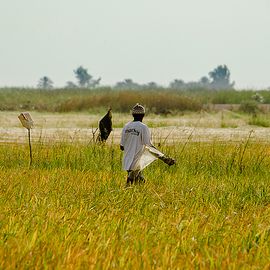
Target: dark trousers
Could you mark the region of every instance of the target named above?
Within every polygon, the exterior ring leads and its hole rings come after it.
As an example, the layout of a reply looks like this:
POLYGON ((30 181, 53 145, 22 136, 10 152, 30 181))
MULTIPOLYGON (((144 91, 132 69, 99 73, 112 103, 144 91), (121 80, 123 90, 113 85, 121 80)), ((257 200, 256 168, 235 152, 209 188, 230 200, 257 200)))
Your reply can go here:
POLYGON ((141 171, 137 170, 131 170, 127 171, 128 173, 127 181, 127 185, 130 185, 134 183, 135 184, 144 183, 145 181, 145 180, 141 171))

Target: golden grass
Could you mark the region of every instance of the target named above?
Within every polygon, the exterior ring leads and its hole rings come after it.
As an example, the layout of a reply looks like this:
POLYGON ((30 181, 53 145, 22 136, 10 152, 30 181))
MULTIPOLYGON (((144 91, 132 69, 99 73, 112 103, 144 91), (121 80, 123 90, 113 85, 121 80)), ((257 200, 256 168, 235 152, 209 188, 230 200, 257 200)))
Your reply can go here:
POLYGON ((0 269, 7 269, 184 269, 261 269, 269 267, 270 246, 269 239, 270 198, 269 177, 270 148, 268 144, 258 144, 247 139, 240 143, 193 143, 173 145, 169 147, 161 147, 163 151, 177 158, 178 165, 170 168, 158 160, 145 170, 146 184, 125 189, 125 173, 121 169, 121 153, 117 146, 111 145, 104 146, 98 145, 70 144, 34 145, 34 160, 32 168, 28 167, 28 145, 0 145, 0 269))

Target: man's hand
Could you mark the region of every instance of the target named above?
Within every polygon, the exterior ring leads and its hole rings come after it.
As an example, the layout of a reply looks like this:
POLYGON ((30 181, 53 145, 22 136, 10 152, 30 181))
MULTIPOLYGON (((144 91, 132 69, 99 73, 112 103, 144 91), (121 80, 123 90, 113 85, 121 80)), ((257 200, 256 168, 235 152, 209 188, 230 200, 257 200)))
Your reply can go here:
POLYGON ((158 158, 168 165, 171 166, 175 164, 176 164, 176 162, 173 158, 169 157, 168 157, 164 155, 164 156, 158 158))

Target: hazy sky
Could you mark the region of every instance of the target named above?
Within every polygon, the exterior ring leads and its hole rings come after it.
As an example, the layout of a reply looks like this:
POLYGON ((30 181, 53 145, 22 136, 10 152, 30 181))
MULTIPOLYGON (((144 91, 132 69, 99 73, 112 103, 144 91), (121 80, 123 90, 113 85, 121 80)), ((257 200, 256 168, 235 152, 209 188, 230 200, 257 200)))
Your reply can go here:
POLYGON ((154 81, 165 86, 175 79, 182 79, 186 81, 198 80, 220 64, 226 64, 231 72, 231 79, 236 81, 236 88, 254 88, 270 87, 270 0, 134 0, 0 0, 0 86, 36 86, 39 78, 46 75, 54 81, 55 86, 64 86, 67 81, 76 81, 73 70, 82 64, 94 78, 102 77, 101 83, 104 85, 113 84, 126 78, 130 78, 139 83, 154 81))

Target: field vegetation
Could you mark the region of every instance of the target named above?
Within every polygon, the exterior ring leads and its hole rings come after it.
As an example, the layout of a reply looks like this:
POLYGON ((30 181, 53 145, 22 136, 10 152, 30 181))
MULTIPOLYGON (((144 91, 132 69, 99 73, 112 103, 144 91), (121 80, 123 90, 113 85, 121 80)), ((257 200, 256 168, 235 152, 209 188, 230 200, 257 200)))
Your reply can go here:
POLYGON ((270 145, 252 142, 249 136, 240 143, 193 143, 188 141, 168 146, 161 144, 161 150, 176 158, 177 164, 174 168, 157 161, 145 170, 146 184, 125 188, 125 173, 121 169, 121 152, 116 145, 51 143, 50 145, 39 143, 34 144, 33 164, 29 168, 28 151, 27 145, 0 145, 0 221, 0 269, 7 269, 149 269, 261 269, 269 267, 270 245, 269 241, 270 227, 269 219, 270 215, 269 159, 270 145))
MULTIPOLYGON (((98 88, 93 90, 85 89, 12 89, 9 88, 5 89, 0 89, 0 110, 4 111, 13 110, 32 110, 46 112, 75 112, 82 111, 99 112, 111 106, 115 112, 129 112, 131 107, 137 102, 144 104, 148 109, 148 113, 165 114, 186 111, 193 111, 197 112, 204 108, 210 109, 212 104, 243 104, 243 110, 254 110, 257 104, 252 98, 256 93, 256 91, 250 90, 244 90, 240 91, 234 90, 225 90, 193 89, 185 90, 157 89, 153 90, 149 89, 136 90, 117 90, 109 88, 98 88)), ((270 104, 270 91, 264 90, 260 91, 262 99, 261 103, 270 104)))
MULTIPOLYGON (((260 139, 254 136, 254 126, 269 127, 268 111, 260 108, 258 103, 251 99, 256 91, 244 91, 239 95, 239 91, 229 90, 219 91, 209 90, 175 91, 171 90, 119 91, 104 88, 95 90, 69 89, 44 90, 30 89, 0 89, 0 127, 10 135, 17 132, 20 126, 17 116, 20 111, 30 111, 36 125, 34 131, 40 132, 32 144, 33 162, 29 166, 29 149, 26 139, 17 143, 3 139, 0 144, 0 269, 269 269, 270 265, 270 170, 270 148, 269 139, 260 139), (117 133, 130 118, 126 113, 137 101, 148 107, 148 114, 144 121, 152 128, 153 139, 160 150, 177 160, 176 166, 169 167, 158 160, 145 169, 146 184, 125 188, 126 174, 121 168, 122 153, 114 136, 106 144, 98 144, 89 139, 82 141, 59 136, 56 141, 42 133, 51 129, 67 130, 72 127, 84 129, 97 125, 99 119, 109 106, 113 107, 113 123, 117 133), (245 136, 238 140, 217 140, 213 137, 193 140, 198 127, 204 130, 208 128, 225 130, 245 127, 245 136), (168 139, 173 134, 167 132, 165 137, 159 134, 170 127, 172 131, 178 127, 191 127, 185 137, 168 139), (220 107, 216 113, 214 105, 221 104, 238 104, 230 110, 220 107)), ((265 105, 270 102, 268 91, 261 91, 265 105)), ((265 132, 266 128, 257 128, 265 132)))

